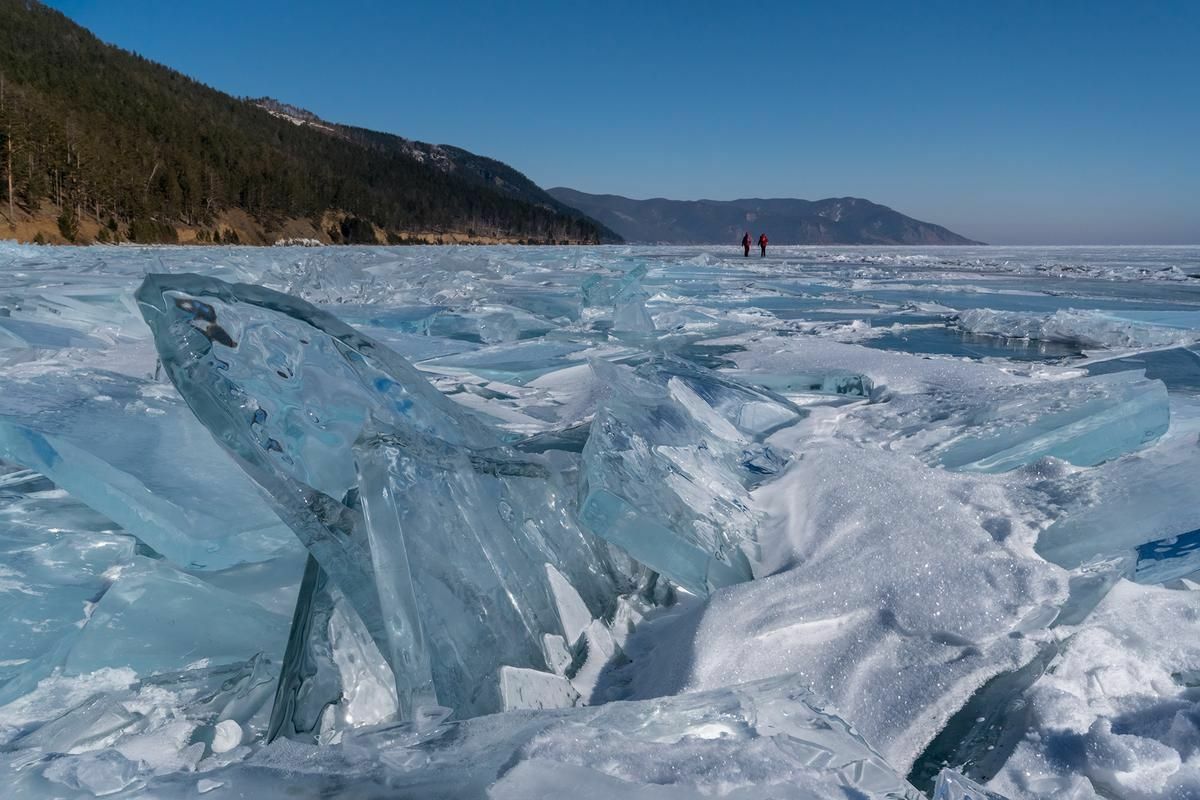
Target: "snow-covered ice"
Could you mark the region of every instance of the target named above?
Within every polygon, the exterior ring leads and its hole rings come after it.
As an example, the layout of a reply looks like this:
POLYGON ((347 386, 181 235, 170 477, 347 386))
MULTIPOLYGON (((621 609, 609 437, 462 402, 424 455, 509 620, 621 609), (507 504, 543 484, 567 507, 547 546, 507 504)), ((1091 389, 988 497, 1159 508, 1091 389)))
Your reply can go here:
POLYGON ((46 248, 0 244, 0 773, 7 798, 163 797, 328 796, 748 798, 1186 798, 1200 796, 1200 278, 1200 248, 776 248, 765 261, 714 248, 46 248))

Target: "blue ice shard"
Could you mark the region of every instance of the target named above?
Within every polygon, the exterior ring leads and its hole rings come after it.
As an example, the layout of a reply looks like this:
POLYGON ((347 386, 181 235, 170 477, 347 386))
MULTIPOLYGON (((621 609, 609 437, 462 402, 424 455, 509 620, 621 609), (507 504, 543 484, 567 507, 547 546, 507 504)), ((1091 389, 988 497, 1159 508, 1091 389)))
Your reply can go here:
POLYGON ((634 287, 640 286, 640 280, 646 276, 648 270, 645 264, 638 264, 619 277, 596 274, 590 275, 582 281, 580 288, 581 297, 583 306, 593 308, 612 306, 619 295, 634 287))
POLYGON ((0 457, 36 470, 180 566, 217 569, 248 561, 262 561, 295 547, 292 535, 263 498, 167 386, 115 373, 88 369, 65 373, 31 367, 8 370, 0 397, 0 457))
POLYGON ((17 348, 50 349, 69 348, 82 348, 95 349, 104 347, 105 343, 95 337, 64 327, 31 320, 15 319, 5 316, 0 316, 0 349, 17 348))
POLYGON ((620 333, 648 335, 653 333, 655 329, 654 322, 646 306, 649 295, 641 286, 640 280, 632 280, 622 287, 614 299, 613 322, 613 331, 620 333))
POLYGON ((1140 372, 1122 372, 1069 380, 1020 385, 979 399, 962 417, 969 427, 936 452, 938 461, 948 469, 992 473, 1008 471, 1047 456, 1054 456, 1079 466, 1093 466, 1134 450, 1158 439, 1169 427, 1169 407, 1166 386, 1160 381, 1146 379, 1140 372))
POLYGON ((119 577, 101 590, 84 619, 60 632, 58 640, 25 667, 19 676, 0 688, 0 705, 31 690, 38 681, 52 673, 70 676, 84 675, 106 668, 128 668, 142 676, 178 672, 197 666, 197 661, 216 666, 242 662, 261 654, 275 661, 282 654, 287 620, 249 600, 189 575, 160 560, 136 557, 118 567, 119 577))
POLYGON ((458 353, 423 361, 421 368, 432 371, 468 372, 486 379, 519 385, 551 372, 584 362, 587 344, 541 339, 530 341, 491 346, 464 353, 458 353))
POLYGON ((1191 533, 1200 528, 1200 508, 1196 503, 1179 501, 1194 492, 1200 459, 1194 436, 1171 434, 1154 447, 1108 463, 1079 476, 1082 491, 1075 490, 1059 518, 1039 535, 1035 548, 1040 556, 1069 570, 1094 562, 1139 561, 1135 574, 1140 582, 1159 582, 1171 579, 1170 573, 1188 569, 1191 533))
POLYGON ((447 310, 432 318, 429 325, 429 334, 436 336, 488 344, 517 341, 543 335, 554 329, 554 324, 522 309, 498 304, 487 304, 464 309, 447 310))
POLYGON ((597 616, 616 594, 614 572, 600 547, 576 526, 548 467, 538 457, 507 450, 493 430, 438 392, 400 356, 306 302, 262 288, 191 275, 148 275, 137 295, 168 374, 199 419, 275 502, 276 508, 360 618, 394 673, 402 714, 408 718, 435 701, 455 703, 463 715, 500 710, 499 667, 546 668, 540 636, 563 632, 548 584, 547 563, 563 573, 597 616))
MULTIPOLYGON (((89 608, 112 584, 112 575, 133 559, 137 540, 114 527, 111 521, 68 495, 54 490, 53 484, 30 470, 20 470, 0 476, 0 571, 3 575, 0 588, 0 701, 4 703, 5 685, 30 674, 29 664, 49 652, 66 638, 76 636, 89 608)), ((52 659, 47 670, 59 665, 61 659, 52 659)))
POLYGON ((170 567, 162 562, 138 558, 102 596, 88 620, 70 644, 62 664, 65 674, 80 675, 105 667, 128 666, 142 675, 183 670, 202 657, 214 665, 246 661, 260 652, 276 660, 283 652, 285 626, 280 618, 256 604, 170 567), (224 620, 226 624, 214 624, 214 620, 224 620))
POLYGON ((610 305, 613 314, 612 331, 637 337, 652 334, 656 328, 645 304, 649 296, 640 283, 648 271, 645 264, 639 264, 620 276, 591 275, 581 283, 582 305, 586 308, 602 308, 610 305))
POLYGON ((638 367, 638 374, 652 381, 667 381, 676 380, 696 394, 703 402, 732 425, 747 438, 760 442, 779 430, 791 426, 807 416, 808 412, 784 397, 770 390, 759 388, 741 381, 728 372, 718 372, 700 367, 684 359, 660 356, 638 367))
MULTIPOLYGON (((691 387, 696 378, 672 374, 670 369, 649 369, 638 375, 632 370, 595 360, 591 366, 606 391, 583 452, 584 466, 581 494, 581 519, 597 535, 622 548, 635 559, 695 593, 705 595, 719 587, 751 579, 758 517, 743 484, 742 467, 750 439, 691 387)), ((701 386, 725 413, 740 417, 741 408, 730 396, 732 381, 701 386)), ((743 393, 747 400, 755 395, 749 391, 743 393)))

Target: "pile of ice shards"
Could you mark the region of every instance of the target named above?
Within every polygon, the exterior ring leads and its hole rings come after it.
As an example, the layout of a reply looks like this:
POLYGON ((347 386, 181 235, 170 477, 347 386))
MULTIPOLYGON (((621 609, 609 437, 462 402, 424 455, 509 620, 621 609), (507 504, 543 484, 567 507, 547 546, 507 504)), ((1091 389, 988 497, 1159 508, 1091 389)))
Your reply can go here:
POLYGON ((799 250, 767 265, 670 248, 564 249, 166 250, 9 250, 0 280, 0 722, 0 773, 12 798, 232 797, 287 788, 291 796, 578 797, 1013 798, 1186 795, 1200 786, 1195 710, 1200 520, 1187 498, 1200 475, 1200 409, 1191 378, 1148 351, 1087 363, 974 361, 839 342, 836 328, 914 330, 930 327, 1135 349, 1195 342, 1199 302, 1129 281, 1130 308, 1075 312, 1057 282, 1042 295, 993 275, 973 294, 943 276, 957 264, 868 255, 850 271, 842 259, 799 250), (986 311, 981 294, 1014 310, 986 311))

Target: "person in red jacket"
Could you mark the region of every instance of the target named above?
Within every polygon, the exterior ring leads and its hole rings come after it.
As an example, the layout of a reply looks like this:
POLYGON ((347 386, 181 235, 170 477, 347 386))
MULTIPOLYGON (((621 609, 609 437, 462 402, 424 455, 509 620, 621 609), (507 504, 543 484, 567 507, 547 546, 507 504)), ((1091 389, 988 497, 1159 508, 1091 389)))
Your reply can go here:
POLYGON ((748 258, 751 245, 751 239, 748 231, 745 232, 742 240, 742 244, 744 249, 744 256, 748 258))
POLYGON ((765 233, 761 233, 758 241, 761 251, 760 257, 765 257, 768 242, 768 238, 765 233))

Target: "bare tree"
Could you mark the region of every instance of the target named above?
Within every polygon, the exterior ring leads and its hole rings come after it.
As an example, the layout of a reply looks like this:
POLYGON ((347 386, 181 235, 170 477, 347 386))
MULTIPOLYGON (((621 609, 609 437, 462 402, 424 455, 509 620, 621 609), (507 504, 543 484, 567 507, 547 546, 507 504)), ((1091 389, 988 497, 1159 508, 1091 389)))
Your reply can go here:
POLYGON ((8 214, 10 224, 15 226, 13 173, 12 158, 13 149, 12 140, 12 123, 7 111, 4 74, 0 74, 0 113, 8 124, 5 138, 6 144, 6 167, 8 214))

